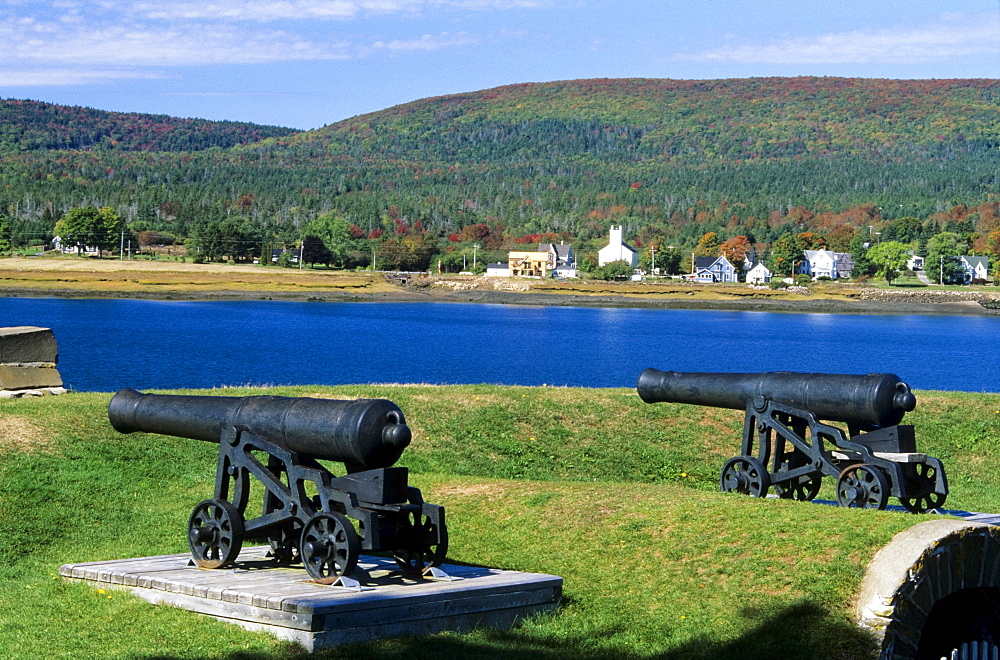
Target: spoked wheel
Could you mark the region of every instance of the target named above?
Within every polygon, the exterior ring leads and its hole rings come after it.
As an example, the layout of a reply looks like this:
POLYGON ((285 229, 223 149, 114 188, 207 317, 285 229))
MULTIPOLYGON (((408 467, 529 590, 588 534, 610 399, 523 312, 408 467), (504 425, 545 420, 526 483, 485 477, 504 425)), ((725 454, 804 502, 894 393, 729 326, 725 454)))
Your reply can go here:
POLYGON ((410 512, 399 522, 398 539, 406 545, 393 550, 393 555, 398 566, 407 574, 420 577, 428 568, 440 566, 444 561, 447 553, 448 543, 447 530, 443 523, 439 529, 430 517, 417 512, 410 512))
POLYGON ((233 562, 240 552, 244 535, 244 523, 242 515, 236 507, 226 500, 207 500, 198 504, 194 509, 189 520, 188 536, 189 548, 197 565, 204 568, 221 568, 233 562))
POLYGON ((722 492, 736 492, 757 497, 765 497, 770 486, 770 476, 763 464, 756 458, 749 456, 739 456, 728 460, 721 471, 720 484, 722 492))
MULTIPOLYGON (((946 499, 946 494, 930 492, 923 495, 911 498, 900 498, 901 504, 909 511, 913 513, 923 513, 942 507, 946 499)), ((937 472, 935 466, 924 463, 915 464, 916 472, 916 480, 923 490, 933 488, 937 480, 937 472)))
POLYGON ((859 464, 846 468, 840 475, 837 486, 837 500, 839 505, 843 507, 858 508, 884 509, 887 503, 889 495, 889 487, 887 479, 880 468, 870 465, 859 464))
POLYGON ((801 501, 811 501, 817 496, 820 490, 822 479, 818 477, 802 481, 798 481, 791 484, 775 484, 774 489, 776 493, 780 498, 801 501))
POLYGON ((299 561, 299 541, 301 538, 301 528, 296 525, 283 528, 276 536, 268 537, 268 542, 271 549, 271 554, 274 560, 280 563, 294 563, 299 561))
POLYGON ((946 494, 932 493, 913 498, 900 498, 900 502, 909 512, 919 514, 926 513, 932 510, 939 509, 942 507, 946 499, 946 494))
POLYGON ((331 584, 343 575, 350 575, 356 567, 360 553, 360 540, 348 517, 336 512, 321 512, 314 515, 303 528, 299 555, 309 575, 317 582, 323 584, 331 584))

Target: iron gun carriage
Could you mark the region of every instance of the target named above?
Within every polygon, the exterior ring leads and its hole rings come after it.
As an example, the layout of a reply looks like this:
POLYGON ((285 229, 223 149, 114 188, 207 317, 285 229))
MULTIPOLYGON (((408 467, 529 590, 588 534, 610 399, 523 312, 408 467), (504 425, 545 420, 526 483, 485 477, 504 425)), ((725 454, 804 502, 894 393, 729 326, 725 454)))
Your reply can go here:
POLYGON ((125 388, 112 397, 107 413, 113 428, 123 433, 141 431, 219 443, 214 497, 196 504, 188 523, 188 541, 195 563, 204 568, 221 568, 235 561, 245 539, 267 540, 275 559, 288 562, 301 561, 314 581, 330 584, 354 571, 361 551, 391 552, 402 571, 418 576, 443 562, 448 548, 443 507, 423 502, 419 489, 408 486, 408 468, 393 467, 412 438, 400 408, 384 399, 335 400, 265 396, 235 397, 144 394, 125 388), (254 500, 263 499, 261 516, 247 519, 247 509, 251 502, 252 476, 263 488, 254 487, 254 500), (320 460, 341 462, 347 474, 335 476, 320 460))
POLYGON ((807 501, 817 497, 823 476, 835 477, 837 501, 841 506, 884 509, 890 496, 897 497, 906 509, 919 514, 943 506, 949 488, 941 460, 917 452, 913 427, 900 424, 906 412, 914 410, 917 400, 906 384, 893 374, 848 375, 777 372, 755 374, 665 372, 650 368, 642 372, 637 383, 637 393, 646 403, 673 402, 745 410, 741 455, 726 461, 720 476, 721 489, 763 497, 772 486, 779 497, 807 501), (825 422, 847 423, 847 430, 833 425, 825 422))

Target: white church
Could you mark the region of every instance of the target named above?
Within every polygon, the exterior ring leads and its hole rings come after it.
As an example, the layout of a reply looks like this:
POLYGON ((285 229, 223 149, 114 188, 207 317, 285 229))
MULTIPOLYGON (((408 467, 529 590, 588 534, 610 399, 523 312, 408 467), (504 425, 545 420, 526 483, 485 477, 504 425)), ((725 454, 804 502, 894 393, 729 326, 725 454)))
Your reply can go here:
POLYGON ((622 241, 622 226, 616 227, 612 226, 610 230, 609 244, 598 251, 598 262, 599 266, 603 266, 609 263, 623 260, 629 263, 634 269, 638 264, 638 251, 622 241))

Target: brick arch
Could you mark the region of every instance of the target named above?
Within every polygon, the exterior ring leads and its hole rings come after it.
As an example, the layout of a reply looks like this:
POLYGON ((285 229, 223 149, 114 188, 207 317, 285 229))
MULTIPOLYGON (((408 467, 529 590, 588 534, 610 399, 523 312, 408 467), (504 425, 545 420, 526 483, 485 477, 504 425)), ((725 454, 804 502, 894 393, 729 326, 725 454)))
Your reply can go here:
POLYGON ((889 544, 880 550, 869 564, 858 599, 856 614, 860 625, 874 632, 881 640, 880 658, 886 660, 915 660, 922 635, 936 603, 951 595, 953 601, 963 599, 966 594, 982 597, 983 588, 1000 596, 1000 591, 991 591, 1000 586, 1000 527, 957 520, 933 520, 918 524, 896 535, 889 544))

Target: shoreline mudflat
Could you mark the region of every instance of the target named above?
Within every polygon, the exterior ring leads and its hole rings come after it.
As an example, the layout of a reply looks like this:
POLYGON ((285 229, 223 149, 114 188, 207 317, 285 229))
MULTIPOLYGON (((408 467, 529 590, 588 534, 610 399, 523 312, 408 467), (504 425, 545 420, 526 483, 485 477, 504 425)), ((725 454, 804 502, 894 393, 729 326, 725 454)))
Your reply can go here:
POLYGON ((374 273, 367 271, 298 270, 247 265, 67 258, 0 258, 0 297, 41 298, 103 298, 196 301, 427 302, 475 303, 512 305, 609 307, 881 315, 1000 315, 1000 290, 924 287, 879 288, 839 283, 822 283, 802 289, 775 291, 743 285, 707 285, 672 282, 615 283, 549 280, 518 280, 446 275, 374 273))
POLYGON ((405 288, 383 291, 267 291, 228 290, 196 291, 173 290, 116 292, 110 291, 85 291, 78 289, 11 287, 0 287, 0 297, 39 298, 95 298, 179 301, 262 301, 307 302, 427 302, 549 306, 617 307, 645 309, 679 309, 789 313, 820 313, 824 314, 1000 316, 1000 310, 987 308, 974 301, 927 302, 818 298, 744 298, 722 299, 648 298, 626 295, 518 292, 481 290, 461 291, 424 291, 405 288))

